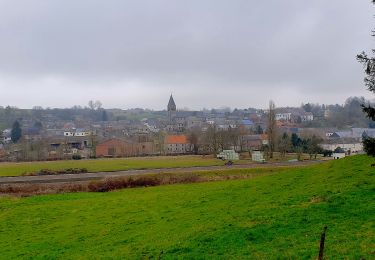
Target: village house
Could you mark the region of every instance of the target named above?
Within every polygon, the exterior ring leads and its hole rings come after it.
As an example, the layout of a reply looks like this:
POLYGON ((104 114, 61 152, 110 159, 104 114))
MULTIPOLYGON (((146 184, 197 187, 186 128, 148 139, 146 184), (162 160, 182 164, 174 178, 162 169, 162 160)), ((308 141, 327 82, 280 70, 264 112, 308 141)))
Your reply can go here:
POLYGON ((5 129, 4 131, 3 129, 2 135, 2 139, 1 141, 6 144, 9 143, 11 143, 12 139, 11 141, 11 129, 5 129))
POLYGON ((191 153, 192 149, 192 145, 190 144, 186 135, 167 135, 165 139, 165 144, 164 142, 165 148, 165 153, 168 154, 184 154, 191 153))
POLYGON ((155 133, 157 133, 161 130, 159 129, 154 125, 150 125, 149 123, 145 122, 144 125, 148 130, 148 132, 155 133))
POLYGON ((186 127, 187 129, 200 128, 202 127, 204 120, 202 118, 191 116, 190 116, 186 118, 186 127))
POLYGON ((261 150, 263 146, 268 144, 268 136, 265 134, 258 134, 254 135, 246 135, 241 137, 241 146, 242 150, 246 151, 257 150, 261 150))
POLYGON ((96 147, 96 157, 127 157, 140 156, 151 155, 156 154, 155 147, 154 143, 150 141, 140 142, 133 142, 128 140, 124 140, 119 138, 113 138, 100 143, 96 147))
POLYGON ((292 114, 290 113, 277 113, 275 116, 276 120, 279 121, 291 121, 291 118, 292 114))
POLYGON ((244 133, 245 132, 249 133, 253 128, 254 126, 254 122, 252 120, 248 119, 244 119, 239 122, 238 126, 240 130, 240 131, 244 133))
POLYGON ((89 136, 93 133, 91 131, 84 129, 70 129, 72 130, 67 130, 63 133, 65 137, 74 137, 72 136, 83 137, 89 136))
POLYGON ((375 138, 375 129, 367 128, 352 128, 352 129, 345 131, 326 132, 326 137, 328 137, 330 139, 336 139, 334 140, 346 138, 351 138, 357 141, 362 141, 362 138, 365 136, 375 138))
POLYGON ((101 143, 96 146, 96 156, 99 157, 121 157, 136 156, 137 154, 137 146, 133 143, 117 138, 112 138, 101 143))
POLYGON ((301 122, 306 122, 313 121, 314 117, 312 113, 310 112, 306 112, 304 113, 300 116, 301 120, 301 122))
POLYGON ((58 136, 60 137, 51 137, 45 140, 48 145, 47 149, 50 151, 54 158, 55 157, 56 157, 58 153, 62 153, 62 155, 80 154, 84 157, 86 157, 89 153, 90 148, 91 150, 92 144, 92 139, 87 137, 80 137, 74 136, 64 137, 58 136))

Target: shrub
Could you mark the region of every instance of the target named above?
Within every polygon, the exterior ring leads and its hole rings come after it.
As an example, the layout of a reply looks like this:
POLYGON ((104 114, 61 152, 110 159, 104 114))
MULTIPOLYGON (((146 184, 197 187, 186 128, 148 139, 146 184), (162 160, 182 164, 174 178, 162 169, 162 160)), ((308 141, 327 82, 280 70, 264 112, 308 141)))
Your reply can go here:
POLYGON ((324 150, 323 152, 323 156, 326 157, 331 157, 333 153, 331 150, 324 150))
POLYGON ((70 168, 60 171, 58 171, 58 174, 73 174, 86 173, 89 171, 85 168, 70 168))
POLYGON ((75 174, 86 173, 88 172, 87 168, 70 168, 62 170, 57 170, 43 169, 37 172, 26 172, 22 175, 25 176, 32 176, 45 175, 49 175, 68 174, 75 174))
POLYGON ((107 178, 103 180, 90 182, 88 186, 88 190, 94 192, 107 192, 113 190, 121 189, 124 188, 139 187, 156 186, 161 184, 162 183, 161 179, 153 176, 144 176, 146 177, 141 177, 134 179, 132 177, 128 177, 124 178, 125 177, 115 178, 107 178))
POLYGON ((82 159, 81 155, 77 154, 74 154, 72 157, 73 160, 81 160, 82 159))
POLYGON ((27 183, 25 184, 14 184, 0 185, 0 193, 5 194, 10 194, 19 196, 23 197, 28 196, 46 194, 58 193, 75 192, 79 192, 88 191, 87 185, 79 183, 68 183, 46 184, 33 184, 27 183))
POLYGON ((41 170, 34 175, 52 175, 57 174, 57 172, 52 170, 47 169, 43 169, 41 170))

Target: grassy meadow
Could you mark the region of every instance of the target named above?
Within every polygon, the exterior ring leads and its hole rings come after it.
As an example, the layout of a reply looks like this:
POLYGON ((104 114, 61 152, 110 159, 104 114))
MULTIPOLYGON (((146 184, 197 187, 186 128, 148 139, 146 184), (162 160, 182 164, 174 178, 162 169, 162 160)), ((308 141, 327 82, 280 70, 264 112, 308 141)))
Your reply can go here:
MULTIPOLYGON (((48 161, 38 162, 5 163, 0 163, 0 176, 18 176, 28 172, 34 172, 42 170, 40 169, 61 170, 69 168, 86 168, 90 172, 112 171, 116 171, 136 169, 146 169, 165 168, 184 167, 205 166, 224 165, 223 161, 216 159, 211 156, 202 157, 204 156, 165 156, 161 157, 147 157, 127 158, 101 159, 79 160, 48 161)), ((238 163, 245 163, 245 161, 239 161, 238 163)), ((251 163, 248 159, 246 162, 251 163)))
POLYGON ((375 170, 369 166, 374 161, 366 156, 356 156, 307 167, 284 169, 279 173, 272 173, 249 179, 126 189, 107 193, 77 193, 36 196, 25 198, 5 197, 0 199, 0 258, 7 259, 23 258, 56 259, 94 259, 101 258, 132 259, 151 258, 172 259, 178 258, 199 259, 209 258, 222 259, 316 259, 318 253, 320 233, 324 224, 328 226, 325 255, 326 259, 374 259, 375 249, 375 170))
MULTIPOLYGON (((182 168, 204 166, 215 166, 224 165, 224 162, 215 158, 211 155, 205 156, 198 156, 188 155, 186 156, 164 156, 144 157, 122 158, 89 159, 79 160, 44 161, 26 162, 21 162, 17 163, 11 162, 4 162, 0 163, 0 176, 19 176, 29 172, 37 172, 43 169, 54 170, 64 170, 70 168, 85 168, 90 172, 103 172, 120 171, 138 169, 172 168, 180 167, 182 168)), ((287 154, 285 158, 280 157, 279 153, 275 153, 273 161, 284 161, 297 158, 297 154, 287 154)), ((247 153, 244 153, 246 159, 242 159, 233 163, 237 164, 250 164, 252 163, 247 153)), ((306 154, 302 154, 302 159, 306 160, 310 157, 306 154)))

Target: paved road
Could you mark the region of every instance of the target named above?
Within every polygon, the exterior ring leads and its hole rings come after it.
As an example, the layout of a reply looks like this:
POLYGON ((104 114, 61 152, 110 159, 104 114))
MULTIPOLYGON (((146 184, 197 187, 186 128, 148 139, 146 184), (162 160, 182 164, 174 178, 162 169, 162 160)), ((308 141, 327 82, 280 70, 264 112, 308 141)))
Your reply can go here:
POLYGON ((212 166, 198 167, 176 168, 149 169, 141 170, 131 170, 111 172, 84 173, 78 174, 45 175, 41 176, 28 176, 6 177, 0 177, 0 185, 8 184, 27 183, 65 183, 81 181, 86 181, 102 179, 108 177, 135 176, 150 174, 170 173, 187 172, 192 172, 208 170, 238 169, 261 168, 275 167, 296 166, 306 166, 308 165, 322 163, 322 161, 306 161, 304 162, 282 162, 259 164, 240 165, 224 166, 212 166))

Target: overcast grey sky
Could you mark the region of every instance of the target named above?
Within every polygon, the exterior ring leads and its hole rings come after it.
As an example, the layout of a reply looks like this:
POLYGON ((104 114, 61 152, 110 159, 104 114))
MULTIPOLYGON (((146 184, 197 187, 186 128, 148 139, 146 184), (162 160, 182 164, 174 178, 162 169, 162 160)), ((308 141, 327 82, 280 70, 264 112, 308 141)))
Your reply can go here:
POLYGON ((233 107, 266 107, 269 99, 273 99, 278 106, 295 105, 308 102, 331 103, 343 103, 347 97, 355 95, 373 98, 363 85, 363 75, 361 65, 355 61, 355 55, 364 50, 369 50, 375 44, 370 32, 375 24, 373 16, 375 9, 368 0, 270 0, 266 1, 246 0, 148 0, 0 0, 0 106, 12 105, 24 108, 39 105, 45 107, 70 107, 74 105, 86 105, 89 99, 101 100, 105 108, 125 108, 140 107, 156 109, 164 109, 172 92, 179 108, 186 107, 194 109, 228 106, 233 107))

